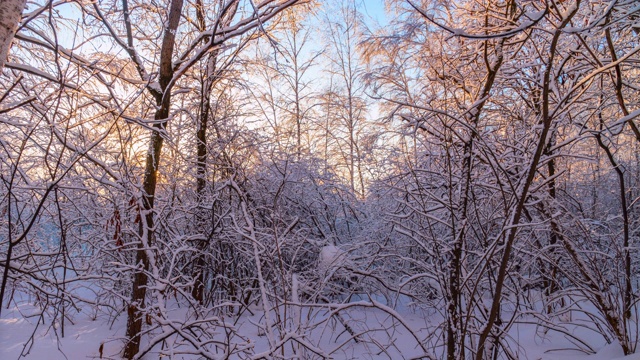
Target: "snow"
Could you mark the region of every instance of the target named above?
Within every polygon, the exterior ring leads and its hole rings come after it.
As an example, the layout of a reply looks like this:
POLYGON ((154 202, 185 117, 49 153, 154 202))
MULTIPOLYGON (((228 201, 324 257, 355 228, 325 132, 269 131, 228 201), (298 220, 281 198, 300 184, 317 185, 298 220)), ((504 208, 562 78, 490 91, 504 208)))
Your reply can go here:
MULTIPOLYGON (((415 311, 406 306, 399 306, 397 310, 375 301, 358 301, 332 306, 331 312, 326 306, 314 308, 293 306, 298 309, 294 322, 295 327, 284 333, 273 330, 277 337, 275 346, 281 346, 289 351, 290 346, 285 344, 299 344, 310 352, 327 356, 333 359, 408 359, 425 355, 417 339, 426 337, 432 326, 442 320, 435 312, 415 311), (366 341, 356 342, 345 329, 346 325, 366 341), (296 332, 306 326, 308 331, 296 332)), ((71 314, 72 320, 65 323, 65 337, 61 339, 59 324, 50 327, 51 318, 45 314, 45 325, 39 324, 40 317, 24 317, 28 313, 39 313, 39 309, 29 304, 27 298, 3 313, 0 322, 0 359, 19 359, 22 353, 25 359, 85 359, 100 358, 100 349, 102 345, 102 359, 118 359, 123 345, 126 317, 121 314, 114 321, 103 314, 96 316, 89 310, 71 314), (34 333, 34 343, 26 341, 34 333)), ((509 334, 520 358, 546 360, 640 360, 640 354, 625 356, 618 344, 606 344, 600 336, 575 326, 571 331, 595 349, 598 353, 590 355, 579 352, 567 337, 551 331, 545 333, 533 323, 519 323, 514 326, 509 334)), ((235 327, 241 344, 251 350, 253 359, 274 351, 268 340, 256 325, 264 321, 264 313, 256 306, 253 314, 246 313, 238 318, 235 327)), ((175 321, 184 320, 186 309, 168 305, 169 315, 175 321)), ((185 359, 198 359, 203 357, 195 354, 179 354, 178 350, 176 355, 166 358, 185 359)), ((155 359, 161 357, 157 346, 142 359, 155 359)), ((328 247, 325 252, 336 255, 335 247, 328 247)), ((157 331, 149 338, 163 335, 157 331)), ((168 340, 164 351, 172 346, 168 340)), ((235 321, 232 317, 226 319, 231 323, 235 321)), ((298 301, 297 295, 293 295, 293 300, 298 301)), ((219 357, 221 353, 208 355, 219 357)), ((297 276, 292 280, 297 283, 297 276)), ((245 357, 231 356, 238 359, 245 357)))
POLYGON ((68 320, 65 324, 65 337, 60 339, 60 330, 49 326, 49 321, 45 321, 45 325, 39 324, 40 317, 25 318, 19 313, 26 311, 35 311, 36 309, 28 305, 24 305, 19 308, 13 307, 7 311, 3 309, 2 318, 0 322, 0 359, 18 359, 22 353, 25 359, 65 359, 98 358, 100 345, 104 344, 103 350, 104 354, 116 354, 122 347, 122 343, 118 338, 118 334, 124 334, 124 321, 118 321, 112 329, 102 320, 92 320, 90 314, 84 314, 75 317, 73 324, 68 320), (33 343, 27 341, 33 333, 34 339, 33 343))
POLYGON ((332 245, 327 245, 322 247, 319 256, 319 268, 323 270, 327 270, 333 268, 337 268, 345 265, 347 260, 346 253, 342 250, 336 246, 332 245))

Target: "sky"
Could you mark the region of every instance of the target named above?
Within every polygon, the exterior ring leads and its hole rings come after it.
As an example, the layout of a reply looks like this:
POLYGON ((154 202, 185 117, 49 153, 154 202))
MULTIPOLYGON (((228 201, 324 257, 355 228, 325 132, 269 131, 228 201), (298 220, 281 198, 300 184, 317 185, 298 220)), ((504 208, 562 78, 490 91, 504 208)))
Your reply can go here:
POLYGON ((384 0, 362 0, 362 8, 364 11, 364 13, 372 18, 380 24, 385 24, 387 19, 384 8, 384 0))
MULTIPOLYGON (((384 26, 389 20, 384 8, 384 0, 354 0, 360 5, 359 7, 365 16, 365 20, 369 20, 367 24, 373 27, 380 26, 384 26)), ((71 3, 61 4, 56 6, 56 10, 59 11, 62 16, 69 19, 75 19, 80 22, 81 13, 75 4, 71 3)), ((64 47, 70 48, 73 46, 74 36, 64 36, 59 40, 64 47)), ((36 7, 32 4, 27 6, 27 11, 33 11, 36 7)), ((322 0, 321 3, 325 3, 322 0)))

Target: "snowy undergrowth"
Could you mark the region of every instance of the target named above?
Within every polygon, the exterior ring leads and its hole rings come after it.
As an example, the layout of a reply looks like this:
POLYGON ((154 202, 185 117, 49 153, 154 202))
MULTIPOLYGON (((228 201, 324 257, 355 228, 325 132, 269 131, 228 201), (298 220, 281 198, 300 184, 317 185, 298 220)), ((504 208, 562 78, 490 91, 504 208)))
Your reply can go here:
MULTIPOLYGON (((217 329, 216 339, 223 343, 231 343, 248 350, 235 354, 230 358, 295 358, 295 352, 303 359, 322 358, 313 351, 327 355, 334 359, 417 359, 423 352, 416 339, 426 338, 442 320, 436 311, 424 311, 401 303, 393 310, 378 302, 354 299, 353 302, 339 305, 300 306, 300 327, 305 330, 280 335, 277 325, 272 328, 279 339, 285 339, 285 345, 271 353, 268 338, 261 327, 265 318, 261 307, 255 305, 238 318, 228 317, 220 320, 227 326, 217 329)), ((27 299, 22 299, 3 312, 0 322, 0 359, 119 359, 124 340, 126 317, 122 314, 113 319, 86 306, 78 313, 68 314, 63 337, 59 321, 52 321, 54 314, 42 311, 29 303, 27 299)), ((640 353, 625 357, 620 346, 606 343, 602 336, 583 327, 568 324, 564 329, 598 352, 590 356, 576 349, 576 340, 557 331, 544 330, 532 319, 525 319, 513 326, 509 334, 514 351, 520 359, 603 360, 625 359, 630 360, 640 359, 640 353)), ((188 354, 189 350, 171 335, 145 355, 143 359, 173 358, 178 359, 203 359, 202 355, 188 354)), ((170 320, 178 324, 190 316, 185 308, 173 303, 169 309, 170 320)), ((145 335, 146 340, 162 335, 157 331, 145 335)), ((213 353, 224 358, 224 349, 220 347, 213 353)), ((580 313, 572 314, 572 321, 578 322, 580 313)))

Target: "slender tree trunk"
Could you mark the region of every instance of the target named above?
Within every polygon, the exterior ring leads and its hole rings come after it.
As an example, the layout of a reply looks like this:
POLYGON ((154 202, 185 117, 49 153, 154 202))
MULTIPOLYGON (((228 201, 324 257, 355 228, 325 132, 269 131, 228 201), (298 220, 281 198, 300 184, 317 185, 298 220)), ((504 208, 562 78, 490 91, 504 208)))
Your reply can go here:
MULTIPOLYGON (((200 231, 206 228, 210 213, 204 210, 205 206, 204 202, 206 185, 207 167, 207 137, 208 123, 211 112, 211 93, 215 84, 220 78, 220 73, 224 68, 219 70, 217 61, 219 53, 219 50, 213 50, 208 56, 204 78, 202 84, 200 103, 200 113, 197 132, 196 136, 197 140, 196 185, 196 192, 198 207, 196 215, 196 225, 200 231)), ((206 264, 204 253, 209 244, 211 235, 204 239, 200 239, 196 246, 198 253, 194 262, 194 274, 195 280, 192 292, 192 297, 202 305, 204 301, 205 280, 206 276, 205 266, 206 264)), ((205 10, 202 0, 197 0, 196 5, 199 30, 204 32, 206 29, 205 10)), ((226 12, 222 22, 222 26, 228 26, 238 10, 238 4, 237 2, 226 12)), ((205 41, 209 40, 208 36, 205 41)))
MULTIPOLYGON (((141 218, 138 235, 140 239, 136 253, 136 268, 132 290, 132 297, 128 309, 127 328, 126 335, 129 340, 125 347, 123 356, 127 359, 132 359, 139 352, 140 339, 148 278, 147 273, 150 267, 148 253, 151 249, 154 237, 154 219, 153 215, 154 205, 154 198, 157 181, 157 171, 163 143, 163 138, 159 132, 164 130, 166 124, 162 124, 161 128, 152 133, 150 141, 150 148, 147 155, 143 187, 144 192, 142 203, 141 218)), ((155 120, 167 119, 166 115, 162 117, 163 113, 169 114, 161 109, 156 113, 155 120)))
POLYGON ((294 72, 295 82, 294 86, 295 98, 295 115, 296 137, 296 160, 300 162, 301 156, 301 125, 302 117, 300 103, 300 78, 298 60, 297 33, 298 32, 294 32, 293 37, 293 52, 294 56, 292 58, 294 72))
POLYGON ((476 354, 476 360, 483 360, 485 356, 486 342, 492 332, 500 313, 502 291, 507 277, 507 272, 511 253, 528 195, 530 187, 533 183, 538 167, 547 144, 547 137, 551 128, 550 95, 551 91, 552 71, 558 44, 564 29, 576 13, 582 1, 578 0, 574 9, 564 17, 554 33, 550 46, 545 70, 542 83, 542 109, 541 122, 542 128, 537 145, 523 183, 516 193, 516 203, 508 224, 508 230, 504 247, 504 252, 501 259, 496 281, 495 292, 488 318, 480 334, 476 354))
MULTIPOLYGON (((559 272, 558 266, 555 260, 555 248, 559 241, 563 236, 557 221, 553 216, 553 204, 556 200, 557 196, 555 176, 556 174, 556 163, 553 157, 552 148, 554 141, 554 136, 552 133, 551 139, 545 151, 545 156, 551 157, 547 163, 547 167, 549 180, 547 187, 549 196, 552 203, 549 209, 543 210, 549 218, 550 224, 549 247, 550 245, 549 256, 552 262, 549 274, 543 274, 546 297, 552 296, 558 289, 556 277, 559 272)), ((551 314, 553 310, 551 302, 547 307, 547 313, 551 314)))
MULTIPOLYGON (((625 318, 630 319, 631 315, 631 300, 632 296, 631 273, 631 255, 629 249, 629 210, 627 206, 626 195, 626 189, 623 171, 616 162, 608 147, 606 147, 598 134, 597 138, 599 146, 605 150, 611 164, 614 168, 618 176, 620 188, 620 196, 623 215, 624 226, 623 231, 623 250, 625 265, 625 278, 624 301, 625 311, 624 309, 625 318)), ((628 116, 629 114, 622 91, 623 84, 621 67, 618 63, 615 67, 615 84, 616 96, 620 108, 624 116, 628 116)), ((611 54, 611 61, 615 63, 618 59, 610 29, 608 26, 605 31, 606 38, 609 50, 611 54)), ((635 124, 633 120, 629 120, 628 122, 637 140, 640 141, 640 131, 635 124)))
MULTIPOLYGON (((203 231, 206 226, 208 218, 204 202, 206 185, 207 137, 207 129, 211 106, 210 102, 211 92, 214 83, 217 52, 216 50, 210 56, 207 66, 206 78, 203 83, 202 90, 199 121, 197 134, 197 162, 196 166, 197 170, 196 191, 198 206, 196 217, 197 226, 199 231, 203 231)), ((202 305, 204 299, 205 277, 205 258, 203 253, 208 244, 207 239, 199 239, 197 245, 198 253, 194 262, 195 278, 195 282, 192 291, 192 297, 202 305)))
POLYGON ((22 12, 26 4, 26 0, 2 0, 0 3, 0 72, 1 72, 7 59, 9 50, 16 31, 21 20, 22 12))
POLYGON ((159 83, 162 93, 156 95, 156 103, 158 107, 153 118, 157 120, 151 135, 149 149, 147 153, 143 184, 143 194, 141 210, 141 218, 138 235, 140 239, 136 253, 136 269, 133 282, 131 303, 128 308, 127 328, 126 335, 129 340, 125 347, 123 355, 126 359, 133 359, 139 350, 143 316, 148 278, 147 273, 150 266, 150 253, 153 257, 154 221, 154 200, 158 176, 159 162, 170 111, 171 99, 171 94, 168 86, 173 76, 172 59, 176 31, 178 27, 182 10, 183 0, 172 0, 170 5, 168 19, 168 28, 164 33, 160 56, 160 62, 159 83))
POLYGON ((632 286, 631 281, 631 263, 629 247, 630 240, 629 223, 629 215, 626 196, 626 189, 624 172, 615 159, 613 154, 608 146, 603 142, 601 133, 597 133, 595 136, 599 146, 603 149, 611 165, 615 171, 618 178, 619 192, 623 222, 623 244, 622 249, 624 264, 624 278, 623 299, 623 314, 626 319, 631 319, 631 314, 632 286))
MULTIPOLYGON (((478 135, 477 129, 480 115, 493 86, 499 69, 503 61, 503 57, 500 49, 505 41, 501 41, 497 53, 497 60, 492 67, 487 66, 487 77, 481 91, 476 98, 481 99, 472 109, 467 110, 467 121, 471 128, 471 133, 464 145, 463 158, 463 177, 464 181, 461 200, 460 217, 458 224, 454 221, 452 225, 454 239, 451 245, 450 262, 448 267, 449 279, 448 290, 450 299, 448 299, 446 333, 447 331, 447 360, 453 360, 459 358, 464 358, 464 339, 463 320, 460 314, 462 305, 461 272, 463 249, 465 244, 467 215, 469 204, 469 198, 471 194, 474 146, 474 142, 478 135)), ((487 43, 485 43, 485 53, 487 50, 487 43)))

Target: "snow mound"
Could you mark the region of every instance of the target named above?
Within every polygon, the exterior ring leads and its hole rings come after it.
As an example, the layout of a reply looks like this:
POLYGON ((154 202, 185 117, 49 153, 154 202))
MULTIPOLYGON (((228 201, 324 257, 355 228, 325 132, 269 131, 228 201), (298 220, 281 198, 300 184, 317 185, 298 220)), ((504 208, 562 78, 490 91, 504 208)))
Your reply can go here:
POLYGON ((320 269, 324 270, 332 268, 337 268, 346 265, 347 261, 347 254, 341 249, 336 246, 332 245, 327 245, 322 247, 319 256, 319 263, 318 265, 320 269))

